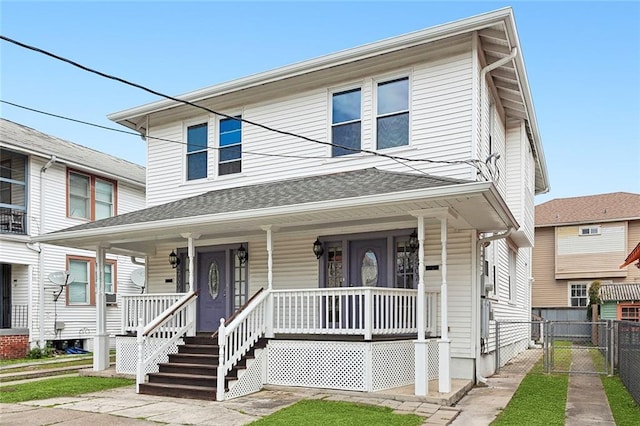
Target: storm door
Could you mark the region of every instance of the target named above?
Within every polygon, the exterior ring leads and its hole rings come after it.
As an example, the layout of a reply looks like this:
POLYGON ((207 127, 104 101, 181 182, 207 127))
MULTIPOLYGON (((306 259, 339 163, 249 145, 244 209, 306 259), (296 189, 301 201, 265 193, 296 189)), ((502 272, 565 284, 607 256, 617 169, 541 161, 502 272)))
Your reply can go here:
POLYGON ((228 295, 229 291, 227 283, 226 251, 217 251, 213 252, 199 252, 197 255, 196 280, 198 284, 199 295, 198 299, 197 332, 212 332, 218 329, 221 318, 227 317, 229 304, 228 301, 228 295))

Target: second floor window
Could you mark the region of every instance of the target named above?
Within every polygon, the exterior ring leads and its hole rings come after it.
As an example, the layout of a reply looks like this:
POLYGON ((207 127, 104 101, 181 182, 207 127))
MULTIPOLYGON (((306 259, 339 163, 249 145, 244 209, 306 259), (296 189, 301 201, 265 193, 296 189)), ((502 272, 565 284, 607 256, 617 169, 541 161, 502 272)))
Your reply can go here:
POLYGON ((92 220, 97 220, 110 217, 116 214, 115 202, 116 198, 116 182, 86 174, 73 171, 68 171, 68 216, 74 218, 82 218, 92 220))
POLYGON ((1 148, 0 151, 0 233, 6 233, 25 234, 27 222, 26 220, 27 200, 27 170, 28 160, 27 156, 1 148))
POLYGON ((332 156, 335 157, 356 153, 361 147, 361 89, 354 89, 347 91, 334 93, 332 97, 332 131, 331 140, 333 144, 338 146, 332 146, 332 156))
POLYGON ((233 119, 229 118, 220 120, 219 127, 219 158, 218 175, 224 175, 236 173, 240 173, 242 169, 241 165, 242 149, 242 121, 239 120, 241 117, 237 116, 238 119, 233 119))
POLYGON ((408 78, 403 78, 377 84, 377 127, 376 132, 377 148, 380 149, 408 145, 409 141, 409 83, 408 78))
POLYGON ((205 123, 198 125, 187 127, 187 142, 186 165, 186 180, 192 180, 206 178, 208 167, 207 163, 208 151, 208 125, 205 123))

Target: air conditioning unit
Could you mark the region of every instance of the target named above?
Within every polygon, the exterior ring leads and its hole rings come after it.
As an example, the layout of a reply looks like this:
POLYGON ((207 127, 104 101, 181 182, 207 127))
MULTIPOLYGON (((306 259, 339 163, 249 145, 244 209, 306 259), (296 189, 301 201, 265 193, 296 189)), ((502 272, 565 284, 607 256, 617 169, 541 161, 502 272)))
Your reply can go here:
POLYGON ((117 294, 113 293, 107 293, 105 294, 106 298, 106 304, 109 305, 116 305, 117 303, 117 294))

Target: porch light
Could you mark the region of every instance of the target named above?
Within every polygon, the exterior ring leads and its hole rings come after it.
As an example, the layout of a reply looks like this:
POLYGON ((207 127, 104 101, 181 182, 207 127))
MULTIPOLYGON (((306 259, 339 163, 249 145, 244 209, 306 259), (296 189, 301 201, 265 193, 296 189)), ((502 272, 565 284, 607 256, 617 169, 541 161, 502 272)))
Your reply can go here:
POLYGON ((245 249, 242 242, 240 246, 237 250, 236 254, 242 266, 243 265, 244 265, 248 259, 248 253, 246 249, 246 247, 245 249))
POLYGON ((317 238, 313 244, 313 252, 316 256, 317 259, 320 259, 324 252, 324 249, 321 242, 320 243, 319 238, 317 238))
POLYGON ((180 263, 180 260, 173 250, 172 251, 169 256, 169 262, 171 266, 171 267, 175 269, 180 263))
POLYGON ((410 235, 408 244, 410 249, 411 253, 415 253, 418 250, 419 246, 419 242, 417 234, 417 232, 414 228, 414 230, 411 235, 410 235))

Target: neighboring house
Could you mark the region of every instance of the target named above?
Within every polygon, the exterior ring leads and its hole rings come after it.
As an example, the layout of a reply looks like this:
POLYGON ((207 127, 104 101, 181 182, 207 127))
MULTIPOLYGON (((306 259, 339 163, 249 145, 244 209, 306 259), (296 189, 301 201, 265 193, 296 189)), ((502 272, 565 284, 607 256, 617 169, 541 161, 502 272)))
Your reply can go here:
MULTIPOLYGON (((49 342, 60 348, 67 346, 77 346, 91 349, 96 328, 95 287, 95 252, 31 242, 32 238, 67 227, 87 223, 145 207, 145 169, 140 166, 52 136, 4 119, 0 119, 0 254, 2 293, 0 324, 2 334, 8 336, 15 332, 22 337, 20 351, 24 357, 24 346, 28 343, 42 347, 49 342), (74 281, 64 285, 65 271, 69 271, 74 281), (59 271, 58 277, 49 275, 59 271)), ((117 295, 141 292, 130 282, 131 271, 141 267, 131 263, 130 257, 110 254, 107 258, 104 269, 107 277, 107 290, 110 294, 107 312, 107 329, 111 334, 120 330, 121 308, 117 295)))
MULTIPOLYGON (((548 190, 546 166, 512 11, 504 9, 373 43, 188 93, 179 98, 222 112, 224 116, 166 99, 110 115, 109 119, 140 132, 148 142, 147 209, 43 235, 38 241, 97 250, 98 259, 109 252, 126 252, 146 257, 148 294, 124 298, 123 335, 116 338, 118 372, 137 372, 140 391, 169 395, 224 399, 260 389, 264 383, 368 391, 413 384, 416 395, 427 395, 428 379, 439 379, 438 392, 450 392, 453 378, 468 383, 496 371, 495 319, 530 320, 531 249, 534 236, 534 195, 548 190), (208 357, 189 354, 208 342, 221 344, 208 357), (186 364, 201 380, 198 386, 181 374, 186 364), (217 340, 183 337, 197 332, 207 337, 217 330, 217 340), (251 123, 259 123, 285 132, 275 132, 251 123), (139 324, 140 341, 134 335, 139 324)), ((529 346, 529 326, 502 338, 512 355, 529 346)), ((105 352, 93 369, 107 368, 105 352)))
POLYGON ((605 284, 601 286, 599 295, 601 301, 600 314, 600 318, 604 320, 619 320, 640 322, 640 282, 626 284, 605 284))
MULTIPOLYGON (((586 319, 586 308, 588 301, 588 288, 597 279, 602 285, 640 283, 640 269, 633 266, 620 267, 621 262, 640 240, 640 194, 619 192, 606 194, 558 199, 552 200, 536 206, 535 246, 533 252, 533 269, 532 306, 535 313, 547 319, 586 319)), ((618 294, 618 290, 605 293, 611 295, 618 294)))

